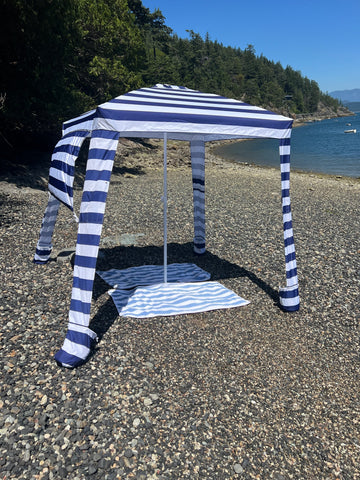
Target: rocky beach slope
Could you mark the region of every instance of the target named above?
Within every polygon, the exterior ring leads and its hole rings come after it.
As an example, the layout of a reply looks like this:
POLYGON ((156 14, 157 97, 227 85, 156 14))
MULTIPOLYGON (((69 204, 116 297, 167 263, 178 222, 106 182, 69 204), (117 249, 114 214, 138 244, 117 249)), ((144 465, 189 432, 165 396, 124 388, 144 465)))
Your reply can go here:
MULTIPOLYGON (((62 250, 75 247, 77 229, 70 212, 62 206, 55 231, 53 257, 46 266, 33 265, 32 260, 47 199, 45 188, 48 164, 5 172, 0 179, 1 257, 2 283, 0 309, 1 368, 2 374, 0 405, 0 479, 15 480, 208 479, 315 479, 360 479, 359 323, 360 251, 360 181, 355 179, 296 173, 291 175, 291 194, 300 287, 301 311, 291 314, 280 311, 277 298, 278 286, 285 286, 280 189, 280 174, 278 170, 226 163, 208 152, 206 170, 207 254, 196 258, 192 252, 192 193, 188 146, 169 143, 169 198, 168 254, 169 262, 193 262, 210 272, 214 278, 252 303, 244 307, 196 314, 140 320, 119 317, 107 292, 108 286, 97 276, 94 288, 91 327, 101 338, 88 362, 74 371, 60 368, 52 358, 65 337, 72 282, 72 264, 62 250)), ((109 192, 98 265, 101 270, 162 263, 162 171, 161 144, 121 141, 109 192)), ((83 166, 79 165, 75 203, 77 210, 80 204, 83 166)))

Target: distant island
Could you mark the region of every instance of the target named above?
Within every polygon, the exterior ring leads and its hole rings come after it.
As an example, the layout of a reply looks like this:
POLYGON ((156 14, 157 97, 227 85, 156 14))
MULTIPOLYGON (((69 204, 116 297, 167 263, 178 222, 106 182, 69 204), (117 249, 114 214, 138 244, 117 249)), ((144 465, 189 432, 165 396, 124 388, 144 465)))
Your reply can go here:
POLYGON ((360 88, 354 88, 356 89, 340 90, 334 91, 329 93, 329 95, 338 100, 346 107, 350 110, 354 112, 360 112, 360 88))
POLYGON ((334 91, 329 93, 332 97, 339 100, 344 103, 356 102, 360 102, 360 88, 356 88, 354 89, 344 90, 340 90, 334 91))

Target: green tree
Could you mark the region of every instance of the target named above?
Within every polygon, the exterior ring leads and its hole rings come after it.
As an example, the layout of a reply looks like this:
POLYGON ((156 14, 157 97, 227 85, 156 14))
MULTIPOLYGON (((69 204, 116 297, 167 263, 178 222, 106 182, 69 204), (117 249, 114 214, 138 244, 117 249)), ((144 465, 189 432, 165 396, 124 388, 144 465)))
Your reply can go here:
POLYGON ((6 94, 6 100, 0 120, 0 130, 8 135, 14 130, 21 130, 24 135, 44 130, 51 130, 59 119, 60 112, 66 104, 67 90, 63 87, 66 83, 66 65, 71 59, 71 39, 74 34, 72 0, 44 0, 40 1, 30 0, 24 2, 20 0, 1 0, 0 4, 1 18, 0 41, 0 93, 6 94))
POLYGON ((82 91, 97 103, 107 100, 112 97, 119 95, 130 89, 138 88, 141 83, 141 77, 139 73, 143 66, 145 58, 145 51, 139 28, 135 24, 135 17, 129 10, 126 0, 76 0, 76 22, 79 32, 79 44, 75 47, 77 72, 82 91))

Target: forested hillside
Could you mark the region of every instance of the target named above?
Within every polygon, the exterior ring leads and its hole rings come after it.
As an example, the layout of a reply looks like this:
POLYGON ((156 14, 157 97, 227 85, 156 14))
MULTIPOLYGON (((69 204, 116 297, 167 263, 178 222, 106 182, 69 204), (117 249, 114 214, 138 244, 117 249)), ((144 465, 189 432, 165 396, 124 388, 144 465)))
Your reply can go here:
POLYGON ((204 38, 190 30, 187 38, 180 38, 166 25, 165 18, 159 10, 152 12, 142 4, 141 0, 13 0, 0 0, 1 21, 0 40, 0 139, 9 146, 21 134, 22 140, 52 134, 59 135, 62 121, 85 111, 100 103, 129 90, 158 83, 175 84, 228 96, 287 113, 309 113, 317 110, 319 102, 336 110, 339 105, 338 101, 320 91, 316 81, 305 78, 297 71, 258 55, 251 44, 244 50, 233 48, 211 40, 211 32, 204 38))

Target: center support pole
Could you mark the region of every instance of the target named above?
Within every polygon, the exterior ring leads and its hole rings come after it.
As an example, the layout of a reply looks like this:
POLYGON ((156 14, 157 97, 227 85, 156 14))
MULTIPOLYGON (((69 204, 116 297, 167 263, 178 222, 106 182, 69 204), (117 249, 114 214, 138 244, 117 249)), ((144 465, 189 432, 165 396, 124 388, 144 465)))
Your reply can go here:
POLYGON ((167 283, 167 134, 168 133, 164 132, 164 144, 163 148, 164 148, 163 168, 164 172, 163 177, 163 203, 164 225, 164 258, 163 262, 164 266, 164 283, 167 283))

